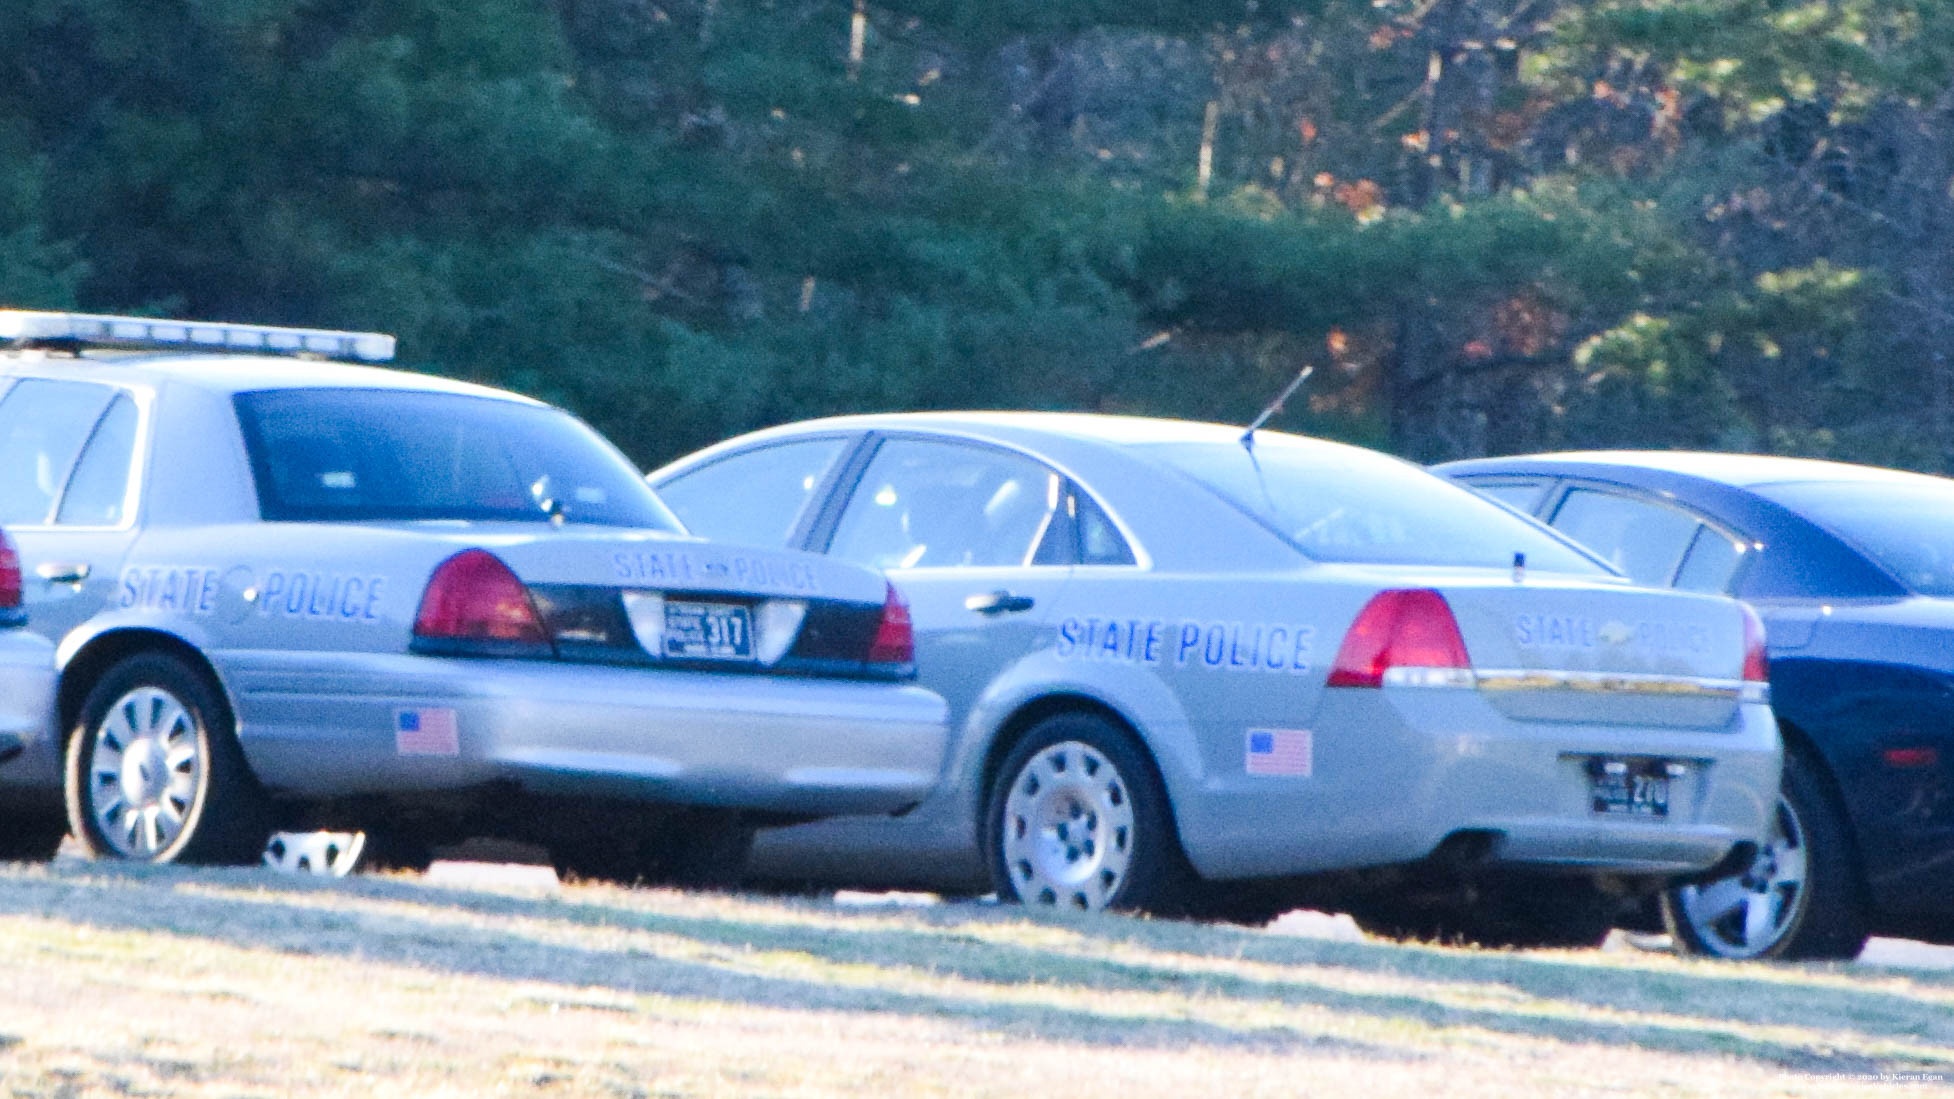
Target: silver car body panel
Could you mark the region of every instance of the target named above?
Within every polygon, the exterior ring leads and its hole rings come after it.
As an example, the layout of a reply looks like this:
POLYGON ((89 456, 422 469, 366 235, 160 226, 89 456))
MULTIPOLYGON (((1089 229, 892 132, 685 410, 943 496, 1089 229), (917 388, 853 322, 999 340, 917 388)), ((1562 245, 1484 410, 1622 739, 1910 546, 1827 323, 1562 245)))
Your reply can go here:
POLYGON ((4 810, 10 788, 22 786, 25 777, 43 773, 56 754, 53 732, 53 706, 56 671, 53 645, 38 635, 18 628, 0 630, 0 810, 4 810))
MULTIPOLYGON (((1224 880, 1416 861, 1461 829, 1497 833, 1496 857, 1526 864, 1657 874, 1703 869, 1763 830, 1781 769, 1780 740, 1760 685, 1742 685, 1743 611, 1732 600, 1639 590, 1610 577, 1472 568, 1316 563, 1226 500, 1131 446, 1177 438, 1234 444, 1240 429, 1118 417, 934 413, 843 417, 757 432, 687 456, 648 477, 661 490, 717 460, 806 434, 946 439, 1009 449, 1041 461, 1099 504, 1129 543, 1135 564, 983 569, 889 569, 890 578, 912 598, 921 682, 950 701, 953 743, 942 786, 902 819, 838 819, 763 834, 755 865, 769 875, 956 889, 987 888, 977 823, 1001 740, 1048 707, 1093 707, 1131 728, 1158 763, 1189 858, 1203 875, 1224 880), (1325 675, 1352 620, 1380 589, 1435 588, 1452 606, 1474 665, 1466 679, 1368 689, 1326 688, 1325 675), (1589 760, 1649 756, 1680 763, 1669 817, 1655 821, 1592 813, 1586 805, 1589 760), (1310 747, 1306 775, 1251 774, 1245 739, 1265 729, 1304 734, 1310 747), (1035 600, 1009 634, 964 606, 964 599, 1005 587, 1035 600)), ((711 525, 679 509, 694 530, 711 535, 711 525)))
MULTIPOLYGON (((233 394, 264 389, 353 388, 452 393, 544 407, 526 398, 456 381, 376 368, 259 357, 144 355, 69 358, 18 351, 0 358, 0 389, 23 377, 102 383, 129 395, 141 413, 128 509, 114 526, 24 524, 8 528, 20 549, 30 627, 58 645, 50 666, 66 670, 98 645, 139 635, 185 646, 208 664, 236 717, 238 738, 254 771, 276 792, 302 798, 462 787, 503 779, 551 793, 598 793, 805 814, 896 811, 916 802, 936 783, 944 755, 944 703, 913 683, 855 678, 549 660, 411 654, 416 611, 431 574, 449 556, 471 547, 492 551, 526 584, 731 595, 758 602, 824 600, 881 605, 887 585, 875 572, 807 554, 719 545, 676 533, 573 523, 450 521, 263 522, 233 394), (404 715, 427 713, 453 733, 416 743, 399 735, 404 715)), ((59 753, 51 747, 0 769, 0 781, 43 791, 59 788, 59 753)))

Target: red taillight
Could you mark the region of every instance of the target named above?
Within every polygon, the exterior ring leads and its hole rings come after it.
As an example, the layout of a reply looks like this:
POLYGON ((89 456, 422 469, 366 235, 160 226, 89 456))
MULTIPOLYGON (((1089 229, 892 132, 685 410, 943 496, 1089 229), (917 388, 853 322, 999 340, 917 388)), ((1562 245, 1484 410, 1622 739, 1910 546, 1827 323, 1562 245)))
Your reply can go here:
POLYGON ((4 532, 0 530, 0 610, 19 609, 22 605, 22 578, 20 560, 14 545, 4 532))
POLYGON ((449 557, 434 570, 423 596, 413 630, 415 637, 434 640, 497 641, 547 644, 547 636, 526 588, 510 569, 493 554, 481 549, 468 549, 449 557))
POLYGON ((1744 635, 1745 651, 1742 675, 1742 680, 1767 684, 1769 678, 1765 628, 1758 614, 1749 605, 1742 605, 1744 617, 1744 635))
POLYGON ((1466 669, 1471 667, 1455 617, 1440 592, 1428 589, 1407 589, 1379 592, 1360 612, 1346 634, 1326 682, 1331 687, 1382 687, 1385 671, 1395 667, 1466 669))
POLYGON ((875 664, 909 664, 914 662, 913 630, 907 602, 890 583, 886 588, 885 602, 875 636, 870 646, 866 661, 875 664))

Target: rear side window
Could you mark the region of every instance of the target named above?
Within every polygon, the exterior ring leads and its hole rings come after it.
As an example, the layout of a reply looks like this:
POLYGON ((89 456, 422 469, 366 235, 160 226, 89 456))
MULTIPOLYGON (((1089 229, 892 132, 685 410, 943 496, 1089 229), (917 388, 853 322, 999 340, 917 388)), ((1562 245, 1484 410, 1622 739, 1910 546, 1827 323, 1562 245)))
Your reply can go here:
POLYGON ((830 549, 834 557, 875 568, 905 568, 1023 566, 1032 563, 1058 508, 1061 482, 1055 473, 1029 458, 989 448, 915 439, 893 439, 883 443, 864 472, 839 521, 830 549))
POLYGON ((78 456, 116 392, 110 385, 43 379, 24 379, 14 385, 0 402, 0 524, 39 526, 51 521, 57 500, 70 479, 78 456))
POLYGON ((677 531, 678 523, 623 456, 584 423, 559 410, 496 398, 412 390, 296 389, 241 393, 234 399, 253 465, 262 516, 270 521, 331 521, 453 519, 547 522, 559 516, 565 522, 677 531))
POLYGON ((134 402, 126 394, 116 396, 98 422, 75 466, 60 503, 56 519, 58 525, 83 526, 118 526, 124 517, 135 449, 138 415, 134 402))
POLYGON ((803 509, 848 441, 835 437, 782 443, 742 452, 689 471, 659 486, 658 494, 693 534, 734 543, 774 547, 785 546, 803 509))
POLYGON ((1693 516, 1673 507, 1615 493, 1583 489, 1569 491, 1552 519, 1553 526, 1596 552, 1641 585, 1669 587, 1682 558, 1697 533, 1699 523, 1693 516))

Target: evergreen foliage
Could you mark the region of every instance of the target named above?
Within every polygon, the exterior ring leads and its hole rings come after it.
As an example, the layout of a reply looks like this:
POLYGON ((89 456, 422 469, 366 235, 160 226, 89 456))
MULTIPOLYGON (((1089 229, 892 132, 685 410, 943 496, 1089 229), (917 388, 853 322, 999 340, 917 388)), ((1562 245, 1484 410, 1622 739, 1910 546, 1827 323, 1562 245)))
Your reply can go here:
POLYGON ((1245 421, 1305 363, 1320 369, 1280 426, 1364 440, 1421 459, 1567 445, 1706 446, 1822 454, 1939 469, 1954 465, 1954 269, 1954 7, 1935 0, 1250 0, 968 4, 910 0, 20 0, 0 60, 0 302, 391 330, 409 365, 514 387, 580 411, 646 465, 763 423, 869 408, 1083 408, 1245 421))

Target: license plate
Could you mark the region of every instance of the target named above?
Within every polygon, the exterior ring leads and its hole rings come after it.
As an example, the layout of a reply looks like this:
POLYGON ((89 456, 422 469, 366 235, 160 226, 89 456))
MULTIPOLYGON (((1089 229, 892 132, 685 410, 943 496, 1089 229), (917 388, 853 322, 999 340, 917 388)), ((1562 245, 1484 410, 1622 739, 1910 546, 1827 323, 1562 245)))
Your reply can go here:
POLYGON ((1586 766, 1590 781, 1590 805, 1595 814, 1659 818, 1665 818, 1669 811, 1669 768, 1664 760, 1607 758, 1592 758, 1586 766))
POLYGON ((753 660, 751 617, 750 609, 741 605, 703 602, 675 601, 667 599, 664 605, 663 655, 668 658, 746 661, 753 660))

